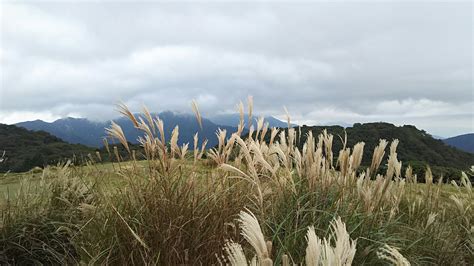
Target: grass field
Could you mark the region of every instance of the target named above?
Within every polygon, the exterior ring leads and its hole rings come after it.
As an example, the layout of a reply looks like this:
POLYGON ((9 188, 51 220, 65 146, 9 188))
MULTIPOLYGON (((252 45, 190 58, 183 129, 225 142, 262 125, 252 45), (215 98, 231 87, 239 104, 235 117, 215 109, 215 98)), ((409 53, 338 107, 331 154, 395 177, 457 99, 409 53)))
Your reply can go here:
MULTIPOLYGON (((401 173, 402 162, 398 161, 396 150, 399 141, 388 142, 382 139, 372 155, 372 164, 368 167, 360 167, 365 144, 361 143, 332 152, 333 136, 325 132, 316 137, 309 135, 302 151, 295 147, 295 128, 286 132, 268 128, 261 119, 251 138, 241 139, 242 122, 237 133, 217 132, 219 145, 211 150, 198 149, 189 151, 186 145, 178 146, 179 129, 175 130, 169 141, 164 138, 162 122, 145 112, 142 120, 138 120, 124 107, 122 111, 145 136, 139 140, 144 148, 143 156, 130 150, 120 127, 114 124, 108 131, 126 147, 132 158, 144 157, 145 160, 116 163, 90 163, 86 166, 61 165, 23 174, 6 174, 1 178, 0 188, 4 196, 1 206, 2 215, 0 249, 0 264, 103 264, 174 265, 178 264, 287 265, 294 264, 317 265, 379 265, 383 264, 406 265, 471 265, 474 261, 473 192, 468 176, 473 173, 465 173, 460 184, 444 184, 427 169, 423 184, 419 184, 408 166, 406 173, 401 173), (381 163, 387 164, 386 172, 377 174, 381 163), (272 136, 269 142, 262 141, 267 131, 272 136), (381 162, 387 149, 389 161, 381 162), (274 140, 279 133, 279 142, 274 140)), ((121 161, 120 155, 116 154, 115 161, 121 161)), ((199 139, 196 134, 196 148, 199 139)))
MULTIPOLYGON (((131 162, 122 162, 120 163, 106 162, 104 163, 96 163, 85 166, 77 166, 75 170, 82 173, 88 177, 88 182, 97 182, 112 189, 120 187, 120 185, 124 185, 127 183, 122 180, 118 173, 122 168, 122 171, 130 168, 132 164, 131 162)), ((39 183, 43 175, 43 169, 38 168, 31 171, 22 173, 2 173, 0 179, 0 195, 2 195, 2 199, 14 199, 18 193, 21 185, 21 181, 27 182, 33 185, 39 183)), ((447 198, 459 191, 452 184, 440 183, 441 191, 440 196, 447 198)), ((212 167, 199 162, 198 169, 200 169, 201 173, 212 171, 212 167)), ((413 193, 414 193, 425 188, 425 183, 417 183, 412 187, 413 193)), ((192 157, 183 163, 191 172, 193 164, 192 157)), ((143 161, 137 161, 136 163, 140 168, 145 168, 147 163, 144 159, 143 161)), ((55 167, 51 167, 46 170, 54 173, 57 169, 55 167)))

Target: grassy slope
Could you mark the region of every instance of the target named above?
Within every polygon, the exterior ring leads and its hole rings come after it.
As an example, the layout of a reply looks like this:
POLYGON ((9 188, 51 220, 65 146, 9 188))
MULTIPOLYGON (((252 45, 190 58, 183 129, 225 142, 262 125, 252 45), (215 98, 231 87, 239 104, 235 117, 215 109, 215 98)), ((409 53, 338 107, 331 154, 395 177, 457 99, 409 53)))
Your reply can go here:
MULTIPOLYGON (((66 179, 61 178, 64 174, 61 168, 47 168, 45 174, 38 173, 8 174, 5 180, 10 187, 35 192, 24 198, 8 197, 13 202, 22 199, 38 203, 29 207, 22 204, 26 215, 14 214, 16 226, 3 229, 0 244, 16 234, 15 227, 22 228, 24 222, 38 230, 45 230, 44 236, 35 236, 42 241, 42 237, 57 241, 71 236, 53 233, 60 232, 57 226, 68 228, 76 235, 81 232, 72 243, 67 242, 62 244, 80 247, 89 253, 79 252, 81 262, 131 263, 131 256, 139 258, 139 254, 133 254, 135 250, 146 251, 145 259, 149 260, 151 250, 144 249, 130 231, 132 230, 159 254, 161 263, 186 263, 184 253, 176 254, 167 252, 169 248, 189 251, 188 261, 208 263, 214 262, 212 253, 220 253, 223 239, 230 238, 242 241, 235 229, 222 225, 234 222, 237 213, 245 207, 257 211, 252 193, 254 189, 243 181, 235 180, 226 185, 227 189, 222 190, 219 174, 205 160, 194 166, 191 159, 175 164, 176 183, 153 188, 147 161, 136 162, 95 164, 81 167, 69 167, 66 179), (198 191, 186 186, 193 171, 198 191), (48 186, 40 185, 41 175, 50 182, 48 186), (83 210, 81 203, 101 209, 83 210), (49 197, 62 198, 59 202, 49 201, 49 197), (106 254, 101 253, 111 248, 114 253, 106 254), (94 195, 90 200, 83 197, 87 194, 94 195), (45 213, 40 211, 47 206, 50 210, 45 213), (216 197, 224 201, 215 202, 216 197), (22 178, 28 182, 19 183, 22 178), (190 209, 190 203, 197 204, 190 209), (171 223, 177 230, 170 228, 171 223), (81 210, 78 214, 77 205, 81 210), (211 243, 203 244, 212 239, 211 243)), ((451 204, 450 196, 459 194, 451 184, 438 186, 422 184, 408 185, 398 214, 392 219, 389 210, 368 214, 360 209, 351 207, 356 200, 352 195, 338 200, 340 191, 334 185, 311 192, 301 179, 296 184, 296 194, 287 191, 280 195, 272 195, 265 201, 266 215, 258 215, 266 236, 273 240, 276 259, 287 253, 297 262, 304 254, 304 235, 306 226, 315 225, 318 235, 326 236, 328 223, 337 215, 341 216, 347 225, 352 238, 358 238, 358 250, 356 263, 379 264, 374 250, 383 243, 395 244, 413 264, 449 264, 448 254, 458 257, 451 263, 455 264, 473 255, 460 256, 451 249, 450 242, 460 241, 456 232, 458 211, 451 206, 431 230, 423 229, 426 222, 426 215, 435 208, 425 199, 430 198, 443 204, 451 204), (417 197, 421 200, 417 216, 408 215, 408 210, 417 197), (433 196, 439 187, 438 197, 433 196)), ((52 255, 53 242, 41 242, 41 251, 32 251, 39 262, 57 261, 50 256, 58 256, 64 262, 75 263, 78 258, 68 258, 63 255, 52 255)), ((11 210, 4 200, 0 208, 11 210)), ((36 245, 34 241, 22 245, 36 245)))
MULTIPOLYGON (((129 170, 134 164, 144 171, 148 166, 147 160, 142 160, 134 163, 129 161, 119 163, 115 162, 95 163, 82 166, 73 167, 74 171, 78 173, 82 173, 87 179, 88 182, 95 182, 107 189, 111 189, 111 190, 119 188, 126 183, 119 173, 121 171, 129 170)), ((4 173, 0 175, 0 195, 4 196, 11 199, 15 198, 21 185, 21 181, 26 181, 29 183, 34 184, 39 183, 44 175, 43 170, 39 169, 35 169, 27 172, 17 173, 4 173)), ((451 184, 442 184, 443 195, 448 196, 452 193, 456 192, 456 190, 451 184)), ((212 170, 211 166, 202 162, 197 165, 197 169, 203 174, 212 170)), ((192 159, 188 159, 182 166, 189 171, 193 169, 192 159)), ((57 167, 49 167, 45 170, 56 174, 57 170, 57 167)), ((426 185, 422 183, 416 184, 421 190, 426 185)))

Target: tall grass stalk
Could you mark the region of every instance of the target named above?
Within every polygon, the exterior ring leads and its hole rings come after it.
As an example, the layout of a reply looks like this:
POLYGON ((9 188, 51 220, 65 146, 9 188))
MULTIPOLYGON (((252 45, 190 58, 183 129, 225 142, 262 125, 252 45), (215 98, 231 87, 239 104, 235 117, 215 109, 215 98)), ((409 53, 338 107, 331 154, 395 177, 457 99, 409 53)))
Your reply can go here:
MULTIPOLYGON (((111 168, 100 165, 103 157, 99 152, 85 168, 67 165, 46 168, 39 180, 27 176, 14 195, 7 195, 1 203, 2 219, 0 230, 0 264, 147 264, 157 265, 229 263, 235 265, 289 265, 297 264, 318 265, 383 264, 388 262, 400 265, 470 265, 474 260, 473 244, 474 194, 467 174, 463 174, 460 183, 445 184, 427 168, 424 185, 418 182, 409 165, 402 174, 402 163, 397 156, 398 140, 381 140, 373 152, 371 166, 361 166, 364 153, 364 142, 347 148, 347 137, 340 138, 344 145, 342 151, 333 151, 333 135, 326 131, 315 137, 312 132, 302 137, 300 129, 292 128, 289 113, 287 117, 288 129, 269 128, 262 117, 253 125, 253 97, 247 99, 248 125, 244 123, 244 103, 238 105, 240 120, 235 133, 219 129, 216 133, 218 145, 208 150, 196 131, 192 145, 179 143, 179 127, 174 129, 169 140, 165 135, 165 125, 159 117, 153 117, 145 107, 141 115, 134 114, 123 104, 119 105, 119 112, 127 117, 142 134, 137 141, 142 145, 142 152, 133 149, 120 126, 114 122, 107 130, 110 138, 117 139, 129 154, 123 158, 116 147, 110 148, 105 139, 108 158, 116 156, 111 168), (380 167, 390 142, 387 167, 380 167), (249 129, 248 136, 243 136, 245 126, 249 129)), ((201 127, 202 122, 197 103, 193 101, 192 108, 201 127)))

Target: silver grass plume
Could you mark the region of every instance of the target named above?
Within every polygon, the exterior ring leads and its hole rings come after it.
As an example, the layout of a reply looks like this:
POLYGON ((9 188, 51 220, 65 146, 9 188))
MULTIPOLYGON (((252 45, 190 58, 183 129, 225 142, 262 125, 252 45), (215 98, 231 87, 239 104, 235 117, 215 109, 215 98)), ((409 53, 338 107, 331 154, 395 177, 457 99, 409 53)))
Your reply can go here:
POLYGON ((380 259, 385 260, 389 262, 393 265, 400 266, 407 266, 411 265, 409 261, 395 248, 388 245, 385 245, 377 251, 377 255, 380 259))
POLYGON ((255 215, 248 210, 246 212, 241 210, 238 221, 240 222, 242 229, 241 235, 245 238, 254 249, 257 255, 259 261, 263 262, 263 260, 269 258, 269 253, 267 249, 267 245, 264 238, 260 225, 255 215))

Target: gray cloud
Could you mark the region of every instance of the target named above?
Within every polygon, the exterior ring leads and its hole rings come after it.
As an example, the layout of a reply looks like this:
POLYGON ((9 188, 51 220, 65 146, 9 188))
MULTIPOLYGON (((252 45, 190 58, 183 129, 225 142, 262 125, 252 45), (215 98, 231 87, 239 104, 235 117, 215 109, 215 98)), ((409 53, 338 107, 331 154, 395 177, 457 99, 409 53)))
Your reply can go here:
POLYGON ((204 113, 229 111, 248 95, 254 95, 257 113, 281 116, 286 105, 297 123, 311 123, 387 121, 399 124, 412 123, 435 134, 447 136, 474 130, 472 2, 443 3, 372 2, 358 3, 229 3, 224 4, 154 3, 74 3, 3 4, 0 53, 1 73, 0 104, 0 122, 12 123, 20 120, 40 118, 49 120, 71 115, 107 120, 115 115, 113 104, 122 99, 136 109, 145 103, 152 110, 190 110, 189 101, 197 99, 204 113))

